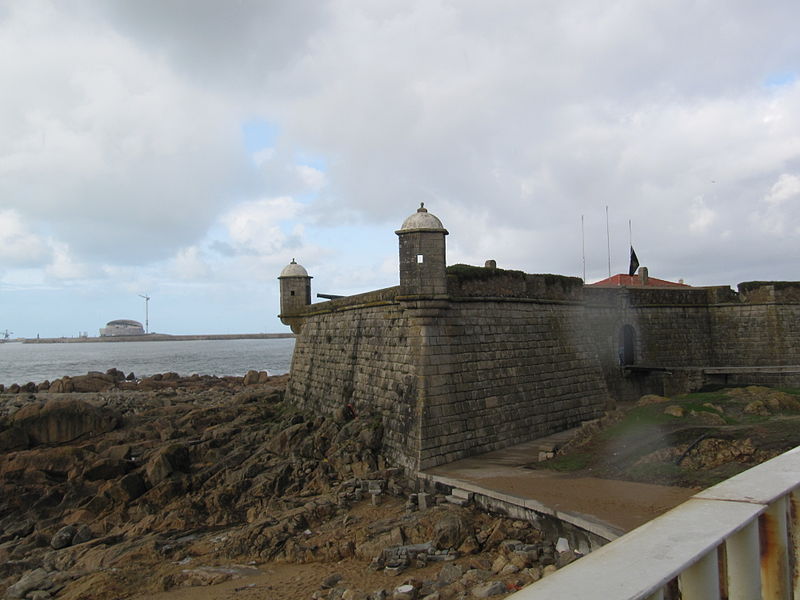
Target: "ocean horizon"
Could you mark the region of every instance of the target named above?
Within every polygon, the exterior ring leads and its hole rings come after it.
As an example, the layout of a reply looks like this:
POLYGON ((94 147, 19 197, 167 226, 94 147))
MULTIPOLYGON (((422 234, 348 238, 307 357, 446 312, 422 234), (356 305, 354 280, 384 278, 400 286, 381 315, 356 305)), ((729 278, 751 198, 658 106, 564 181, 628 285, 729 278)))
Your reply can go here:
POLYGON ((128 341, 117 343, 32 343, 10 342, 0 344, 0 384, 8 386, 14 383, 22 385, 29 382, 39 383, 67 376, 83 375, 91 371, 104 372, 114 367, 127 374, 132 372, 138 378, 166 372, 176 372, 183 376, 193 375, 242 376, 250 370, 266 371, 275 376, 289 372, 295 338, 257 338, 253 339, 200 339, 165 341, 128 341))

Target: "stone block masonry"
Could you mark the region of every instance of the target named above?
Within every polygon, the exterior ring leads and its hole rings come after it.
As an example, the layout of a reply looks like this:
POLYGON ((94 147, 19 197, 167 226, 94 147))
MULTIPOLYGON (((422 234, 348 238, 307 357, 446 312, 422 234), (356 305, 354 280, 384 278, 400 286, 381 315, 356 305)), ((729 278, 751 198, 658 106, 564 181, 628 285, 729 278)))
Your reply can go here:
POLYGON ((587 335, 585 312, 580 305, 488 300, 476 302, 451 301, 422 332, 424 382, 420 442, 420 468, 424 469, 469 455, 493 450, 569 428, 600 415, 608 404, 608 394, 592 340, 587 335))
POLYGON ((383 429, 383 446, 388 456, 399 466, 413 470, 418 450, 416 354, 407 316, 398 302, 382 300, 376 293, 361 296, 363 303, 347 306, 353 300, 349 298, 313 306, 317 312, 304 318, 302 331, 296 342, 286 396, 295 404, 322 414, 331 415, 350 404, 357 414, 370 413, 377 416, 383 429))
POLYGON ((492 300, 398 300, 389 290, 312 305, 303 316, 303 329, 297 339, 287 394, 292 403, 329 415, 350 403, 357 412, 372 412, 382 421, 384 449, 396 464, 411 472, 563 430, 600 415, 609 401, 603 376, 586 323, 585 310, 578 303, 539 302, 530 299, 492 300))

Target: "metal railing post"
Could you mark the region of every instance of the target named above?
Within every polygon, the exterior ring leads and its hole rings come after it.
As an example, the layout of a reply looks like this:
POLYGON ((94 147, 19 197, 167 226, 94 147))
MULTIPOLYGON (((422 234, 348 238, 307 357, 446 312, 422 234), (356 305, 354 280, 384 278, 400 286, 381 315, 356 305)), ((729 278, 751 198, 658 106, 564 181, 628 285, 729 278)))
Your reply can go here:
POLYGON ((800 600, 800 492, 794 490, 789 495, 788 500, 788 517, 789 539, 791 546, 790 555, 790 569, 793 593, 796 600, 800 600))
POLYGON ((760 598, 761 592, 761 576, 759 556, 759 548, 758 525, 756 521, 751 521, 742 529, 728 538, 725 543, 727 562, 727 569, 729 600, 751 600, 760 598))
POLYGON ((762 600, 790 600, 787 516, 787 496, 776 499, 760 517, 759 522, 762 588, 762 600))
POLYGON ((679 583, 682 600, 716 600, 720 599, 718 558, 716 549, 713 549, 681 573, 679 577, 679 583))

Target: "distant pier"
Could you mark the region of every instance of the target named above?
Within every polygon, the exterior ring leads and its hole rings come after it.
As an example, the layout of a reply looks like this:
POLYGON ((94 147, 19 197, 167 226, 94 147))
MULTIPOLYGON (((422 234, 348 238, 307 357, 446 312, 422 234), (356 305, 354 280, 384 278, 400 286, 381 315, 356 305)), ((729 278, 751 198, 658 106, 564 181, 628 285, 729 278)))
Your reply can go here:
POLYGON ((127 336, 77 337, 37 338, 28 338, 20 340, 24 343, 40 344, 65 343, 127 342, 185 341, 206 340, 230 340, 253 339, 272 339, 295 338, 294 333, 266 333, 244 334, 213 334, 191 335, 175 335, 155 333, 148 334, 127 336))

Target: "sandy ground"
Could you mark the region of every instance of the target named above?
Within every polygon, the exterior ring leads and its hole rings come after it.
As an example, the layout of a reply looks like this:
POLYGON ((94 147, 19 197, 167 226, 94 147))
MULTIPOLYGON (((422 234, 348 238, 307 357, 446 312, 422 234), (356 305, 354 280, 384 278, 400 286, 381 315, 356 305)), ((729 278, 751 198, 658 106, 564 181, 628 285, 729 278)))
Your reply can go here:
MULTIPOLYGON (((408 578, 425 579, 433 577, 442 569, 442 564, 433 564, 421 569, 414 569, 397 576, 392 576, 369 570, 363 560, 351 559, 332 564, 280 564, 270 563, 257 567, 263 574, 229 581, 222 584, 203 587, 178 588, 162 593, 137 596, 135 600, 262 600, 270 599, 281 600, 308 600, 315 591, 320 589, 320 581, 334 572, 343 575, 340 585, 350 588, 358 588, 365 592, 370 592, 380 589, 392 589, 400 585, 408 578)), ((459 563, 466 560, 460 558, 459 563)))

